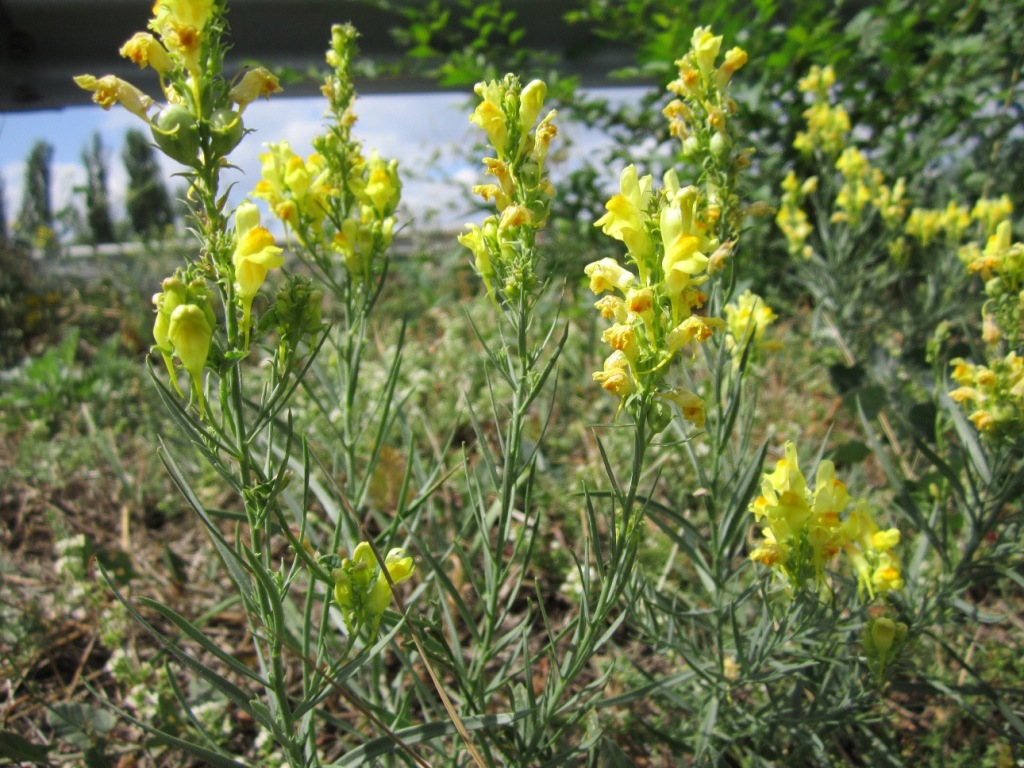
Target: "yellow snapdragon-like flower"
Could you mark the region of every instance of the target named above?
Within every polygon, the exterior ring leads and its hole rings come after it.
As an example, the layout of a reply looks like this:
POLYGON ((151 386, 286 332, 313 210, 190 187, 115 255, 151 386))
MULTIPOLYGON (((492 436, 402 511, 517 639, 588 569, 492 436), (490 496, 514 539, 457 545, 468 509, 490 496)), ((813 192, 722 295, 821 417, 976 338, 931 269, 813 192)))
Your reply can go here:
POLYGON ((482 100, 470 116, 469 120, 485 131, 491 144, 498 152, 499 156, 505 153, 508 139, 508 129, 506 117, 502 107, 502 100, 503 94, 499 83, 495 81, 478 83, 474 88, 475 92, 482 100))
POLYGON ((167 368, 172 386, 181 395, 171 357, 176 357, 189 374, 201 418, 204 412, 203 373, 212 343, 213 330, 216 323, 207 286, 203 280, 193 280, 186 285, 179 274, 163 280, 161 292, 152 297, 156 313, 153 331, 155 343, 154 349, 160 352, 167 368))
POLYGON ((89 75, 74 76, 74 82, 82 89, 93 93, 93 101, 107 111, 115 104, 120 104, 130 112, 144 120, 148 120, 146 112, 154 105, 153 100, 133 85, 117 77, 110 75, 99 78, 89 75))
POLYGON ((362 190, 366 198, 372 205, 379 217, 385 217, 393 213, 399 201, 401 186, 397 170, 397 159, 386 163, 374 149, 371 153, 367 166, 368 177, 362 190))
POLYGON ((380 566, 369 543, 364 541, 357 545, 351 557, 343 560, 340 568, 334 570, 332 574, 335 582, 333 591, 335 602, 342 610, 346 625, 351 634, 366 629, 371 635, 375 633, 383 614, 392 600, 392 590, 388 580, 395 584, 408 580, 415 568, 413 559, 403 549, 397 548, 390 550, 384 560, 384 571, 380 566))
POLYGON ((251 103, 260 97, 268 99, 272 95, 282 92, 278 77, 263 67, 255 67, 247 72, 229 93, 229 97, 238 107, 239 114, 251 103))
POLYGON ((817 189, 817 177, 810 177, 802 182, 798 180, 795 173, 791 169, 782 183, 783 193, 779 210, 776 216, 776 223, 786 238, 789 252, 792 256, 810 259, 813 255, 813 248, 806 242, 813 231, 806 213, 802 208, 805 198, 817 189))
POLYGON ((1014 350, 1004 355, 988 360, 986 364, 972 364, 961 358, 952 359, 953 370, 951 376, 961 386, 949 393, 952 400, 964 406, 968 412, 968 417, 982 434, 995 439, 1006 437, 1018 437, 1024 433, 1024 360, 1014 350))
POLYGON ((213 0, 157 0, 153 7, 153 17, 150 21, 149 28, 159 35, 163 44, 172 57, 176 57, 194 78, 199 78, 201 74, 199 61, 201 53, 205 29, 213 17, 215 6, 213 0))
POLYGON ((654 251, 654 244, 649 232, 650 222, 648 212, 652 191, 652 176, 639 177, 635 165, 630 164, 620 174, 620 192, 612 197, 606 204, 606 213, 595 222, 595 226, 599 226, 605 234, 624 243, 631 256, 641 268, 654 251))
POLYGON ((710 27, 699 27, 694 30, 691 40, 691 49, 694 54, 700 72, 705 77, 712 72, 722 44, 723 38, 712 34, 710 27))
POLYGON ((843 525, 844 549, 857 574, 859 588, 872 598, 877 594, 883 594, 892 590, 903 589, 901 567, 894 550, 900 539, 899 531, 895 529, 880 530, 863 500, 859 500, 843 525))
POLYGON ((693 424, 696 429, 703 429, 706 421, 705 403, 702 397, 692 391, 680 388, 673 388, 669 390, 657 392, 658 396, 676 405, 684 419, 693 424))
POLYGON ((194 384, 194 390, 199 401, 200 414, 203 410, 202 373, 209 354, 213 330, 208 321, 206 314, 202 308, 192 304, 181 304, 175 308, 171 315, 167 333, 167 337, 174 349, 176 355, 190 375, 194 384))
POLYGON ((601 337, 613 350, 603 369, 593 375, 606 390, 623 398, 636 392, 645 392, 678 406, 684 417, 700 427, 704 422, 703 404, 696 405, 693 393, 658 386, 673 358, 687 345, 706 342, 724 323, 722 319, 701 316, 693 313, 707 298, 696 287, 706 281, 710 260, 705 252, 715 246, 701 207, 702 198, 697 187, 680 188, 674 172, 666 173, 663 188, 655 193, 650 176, 639 177, 634 166, 628 166, 620 175, 620 191, 607 202, 607 213, 594 224, 625 245, 636 274, 609 257, 589 264, 584 270, 596 295, 611 291, 594 305, 605 318, 616 321, 601 337))
POLYGON ((127 41, 119 51, 121 55, 136 64, 141 68, 151 67, 161 75, 174 68, 174 63, 164 46, 151 34, 139 32, 127 41))
POLYGON ((630 369, 629 359, 623 352, 616 350, 604 361, 602 370, 594 373, 593 377, 606 391, 623 399, 634 391, 630 369))
POLYGON ((204 29, 211 19, 214 11, 215 0, 156 0, 153 9, 154 23, 162 23, 168 19, 172 20, 176 23, 200 30, 204 29))
POLYGON ((269 204, 272 211, 307 247, 320 241, 324 237, 320 227, 328 211, 330 198, 335 194, 328 177, 328 171, 322 154, 314 153, 304 160, 293 151, 287 141, 266 145, 268 151, 259 155, 262 166, 262 177, 253 190, 253 197, 264 200, 269 204))
POLYGON ((925 248, 941 235, 945 229, 945 224, 942 211, 929 209, 913 208, 910 213, 905 224, 905 232, 919 242, 925 248))
POLYGON ((259 212, 255 205, 245 200, 235 211, 236 245, 232 257, 235 273, 235 287, 237 296, 243 312, 241 324, 247 346, 252 302, 265 280, 270 269, 279 267, 283 264, 282 249, 274 244, 274 237, 265 227, 261 226, 259 212))

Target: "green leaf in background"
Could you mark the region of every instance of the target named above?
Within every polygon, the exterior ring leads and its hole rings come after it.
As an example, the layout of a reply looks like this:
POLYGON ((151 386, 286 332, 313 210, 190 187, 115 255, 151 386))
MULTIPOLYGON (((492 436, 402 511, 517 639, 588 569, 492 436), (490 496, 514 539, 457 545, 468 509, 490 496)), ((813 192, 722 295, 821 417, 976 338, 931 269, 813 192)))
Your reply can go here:
POLYGON ((57 703, 49 710, 47 719, 57 738, 67 741, 83 749, 87 749, 94 745, 96 738, 101 738, 112 730, 116 724, 116 718, 107 710, 83 703, 57 703))
POLYGON ((46 745, 39 745, 29 742, 21 736, 15 733, 3 730, 0 734, 0 757, 16 762, 29 762, 38 766, 49 765, 47 758, 50 747, 46 745))
POLYGON ((871 454, 870 448, 862 442, 858 441, 848 441, 836 447, 832 455, 832 460, 837 464, 856 464, 861 462, 871 454))

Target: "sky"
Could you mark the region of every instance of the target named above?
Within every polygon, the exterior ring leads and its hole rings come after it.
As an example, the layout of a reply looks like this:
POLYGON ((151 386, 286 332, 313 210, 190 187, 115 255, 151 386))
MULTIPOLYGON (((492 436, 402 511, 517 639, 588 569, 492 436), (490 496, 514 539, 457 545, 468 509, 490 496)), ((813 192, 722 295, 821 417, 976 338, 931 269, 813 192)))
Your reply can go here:
MULTIPOLYGON (((450 194, 451 184, 442 178, 447 174, 472 184, 477 172, 455 149, 475 140, 464 95, 449 94, 375 95, 358 98, 356 108, 359 119, 353 132, 367 151, 376 148, 383 157, 398 158, 404 181, 403 198, 408 209, 423 217, 431 209, 457 204, 458 196, 450 194), (437 160, 428 169, 428 159, 437 160)), ((0 113, 0 174, 3 178, 7 217, 14 220, 21 205, 26 159, 36 141, 45 140, 55 148, 51 168, 52 204, 55 212, 69 203, 74 187, 84 182, 82 155, 94 133, 99 132, 107 154, 110 191, 116 218, 124 216, 126 175, 120 157, 125 132, 131 128, 146 129, 139 119, 118 106, 108 111, 90 103, 83 93, 84 105, 53 111, 0 113)), ((260 178, 259 156, 267 142, 288 141, 298 154, 309 155, 312 137, 323 130, 325 102, 318 98, 278 98, 251 104, 244 113, 245 125, 256 132, 247 135, 231 157, 242 172, 229 172, 224 181, 237 181, 235 198, 240 199, 260 178)), ((168 177, 180 167, 157 152, 168 177)), ((449 219, 459 218, 465 212, 449 211, 441 215, 449 219)), ((174 190, 174 180, 168 180, 169 189, 174 190)))
MULTIPOLYGON (((363 143, 364 153, 376 148, 382 157, 398 159, 403 182, 403 210, 412 223, 458 227, 467 220, 464 190, 483 181, 482 167, 466 156, 465 149, 482 139, 482 133, 467 120, 471 107, 468 94, 446 93, 359 96, 356 103, 357 122, 353 135, 363 143)), ((74 187, 84 182, 82 155, 94 133, 99 132, 108 157, 108 181, 115 219, 124 219, 126 176, 120 157, 125 132, 132 127, 146 129, 139 119, 117 105, 108 112, 91 103, 83 92, 83 105, 56 111, 0 113, 0 164, 8 221, 15 219, 21 207, 25 162, 36 140, 46 140, 54 149, 51 177, 53 211, 58 211, 72 201, 74 187)), ((324 99, 277 97, 252 103, 244 113, 246 127, 253 130, 232 154, 232 161, 242 170, 226 177, 225 182, 237 181, 232 200, 236 203, 260 180, 259 156, 267 142, 288 141, 296 152, 304 156, 312 152, 311 138, 323 129, 324 99)), ((557 120, 562 139, 571 138, 573 156, 588 157, 604 141, 600 135, 557 120)), ((170 192, 175 192, 175 183, 169 176, 181 167, 157 152, 164 165, 170 192)), ((614 100, 629 100, 635 93, 625 88, 606 92, 614 100)))

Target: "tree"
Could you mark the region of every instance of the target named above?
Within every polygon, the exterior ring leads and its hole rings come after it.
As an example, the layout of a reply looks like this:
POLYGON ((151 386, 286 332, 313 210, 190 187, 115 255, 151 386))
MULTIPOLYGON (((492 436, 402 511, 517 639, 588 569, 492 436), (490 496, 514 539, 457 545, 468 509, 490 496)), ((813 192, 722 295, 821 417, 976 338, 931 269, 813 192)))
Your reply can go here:
POLYGON ((5 183, 2 174, 0 174, 0 248, 7 246, 9 242, 9 238, 7 226, 6 199, 6 192, 5 183))
POLYGON ((47 141, 39 141, 34 144, 26 163, 25 179, 21 209, 16 227, 28 241, 41 246, 49 245, 53 239, 54 218, 51 202, 51 166, 54 148, 47 141))
POLYGON ((133 129, 127 132, 122 156, 128 176, 128 188, 126 206, 132 229, 142 237, 150 237, 160 232, 174 221, 169 195, 162 179, 161 172, 151 145, 143 132, 133 129))
POLYGON ((82 158, 86 174, 86 184, 81 190, 85 196, 86 219, 93 243, 112 242, 116 240, 111 215, 107 181, 107 168, 103 144, 99 133, 94 133, 91 146, 82 152, 82 158))

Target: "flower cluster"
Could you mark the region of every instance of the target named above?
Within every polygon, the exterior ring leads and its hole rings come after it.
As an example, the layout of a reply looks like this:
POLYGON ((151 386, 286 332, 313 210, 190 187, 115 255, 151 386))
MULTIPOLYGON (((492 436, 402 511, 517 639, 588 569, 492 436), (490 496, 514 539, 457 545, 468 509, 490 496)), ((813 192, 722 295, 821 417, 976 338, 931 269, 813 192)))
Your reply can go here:
POLYGON ((950 243, 959 243, 970 223, 970 213, 966 206, 957 205, 955 201, 950 201, 945 209, 935 209, 913 208, 905 223, 905 233, 920 243, 923 248, 940 238, 950 243))
POLYGON ((722 61, 717 63, 724 38, 713 35, 709 26, 694 29, 689 52, 676 62, 679 76, 666 87, 676 96, 664 109, 663 113, 669 121, 670 133, 681 140, 683 157, 702 171, 703 192, 708 201, 706 212, 715 234, 721 242, 735 239, 739 233, 742 214, 736 192, 738 173, 749 166, 751 150, 737 148, 739 137, 731 119, 737 109, 735 101, 729 97, 728 87, 734 73, 747 63, 747 53, 735 46, 724 54, 722 61))
POLYGON ((754 354, 762 342, 768 325, 774 322, 777 317, 772 308, 768 306, 762 298, 748 289, 734 301, 725 305, 724 310, 726 325, 725 345, 736 357, 735 363, 739 364, 739 357, 750 346, 750 354, 754 354))
POLYGON ((366 283, 379 273, 381 266, 377 257, 391 244, 395 223, 394 214, 400 201, 401 187, 397 161, 382 159, 375 150, 365 158, 360 143, 352 138, 351 129, 356 119, 353 110, 355 95, 348 69, 355 48, 356 32, 350 25, 335 25, 332 29, 332 42, 325 59, 334 69, 327 75, 322 91, 328 98, 334 120, 326 132, 314 139, 314 152, 305 158, 295 153, 287 141, 270 144, 261 156, 262 176, 252 195, 267 202, 275 215, 325 272, 329 272, 332 260, 341 261, 354 284, 366 283))
MULTIPOLYGON (((800 83, 800 90, 813 95, 813 104, 804 114, 806 130, 799 133, 794 145, 807 155, 814 154, 837 172, 838 189, 833 200, 834 209, 829 221, 857 228, 868 221, 868 212, 875 214, 888 230, 902 234, 908 204, 905 181, 901 178, 890 186, 881 170, 872 166, 868 158, 854 146, 846 146, 851 127, 848 115, 842 108, 831 104, 831 89, 835 82, 834 72, 829 67, 821 68, 815 66, 800 83)), ((803 208, 806 197, 819 188, 819 178, 814 175, 802 181, 791 171, 782 183, 781 203, 776 218, 776 223, 785 236, 790 254, 807 259, 813 258, 814 251, 807 241, 814 230, 803 208)), ((900 236, 894 236, 890 242, 890 250, 895 257, 902 253, 904 244, 900 236)))
POLYGON ((803 206, 805 198, 817 189, 817 176, 812 176, 802 182, 798 180, 794 172, 790 171, 782 182, 783 193, 776 219, 776 223, 786 238, 789 252, 791 256, 809 259, 813 256, 813 249, 807 242, 813 230, 803 206))
POLYGON ((552 109, 538 122, 548 90, 544 82, 535 79, 523 87, 517 77, 509 73, 502 80, 477 83, 474 91, 481 100, 468 119, 484 131, 496 156, 483 158, 487 176, 494 176, 494 182, 474 186, 472 191, 494 205, 497 213, 487 217, 480 225, 466 224, 468 231, 460 235, 458 241, 473 253, 474 266, 492 298, 496 289, 505 300, 514 301, 523 296, 529 296, 536 283, 536 254, 533 246, 536 235, 547 219, 554 190, 547 176, 545 164, 551 142, 558 133, 553 121, 557 113, 552 109))
POLYGON ((277 78, 264 68, 254 68, 228 82, 220 74, 226 46, 222 39, 225 26, 223 4, 208 0, 156 0, 147 31, 134 34, 120 49, 121 55, 144 69, 151 68, 157 75, 165 103, 161 105, 133 85, 115 76, 78 75, 74 81, 93 95, 93 100, 106 109, 119 103, 149 125, 155 143, 167 156, 191 169, 185 174, 192 184, 187 197, 199 207, 196 218, 202 248, 199 262, 163 282, 163 290, 155 296, 154 348, 162 355, 175 389, 174 358, 188 371, 200 415, 204 413, 203 378, 217 326, 205 277, 213 279, 222 296, 227 334, 224 355, 244 354, 248 350, 253 301, 270 270, 283 265, 282 249, 276 246, 270 232, 260 224, 259 212, 250 202, 242 203, 234 213, 234 232, 227 227, 230 214, 218 189, 220 170, 246 132, 241 114, 252 101, 281 91, 277 78))
POLYGON ((869 598, 902 588, 903 584, 900 562, 894 550, 901 537, 896 528, 881 530, 875 522, 868 501, 850 497, 844 484, 836 478, 833 462, 823 460, 817 468, 814 491, 810 489, 799 467, 796 448, 792 442, 786 442, 785 457, 777 462, 775 470, 763 477, 761 494, 749 506, 760 526, 764 541, 750 553, 750 559, 778 569, 794 588, 800 588, 812 577, 816 583, 824 582, 826 565, 841 552, 845 554, 856 572, 859 587, 869 598))
POLYGON ((655 190, 652 176, 640 176, 632 164, 621 172, 619 190, 606 204, 606 213, 594 223, 625 246, 627 267, 608 257, 585 267, 591 290, 602 298, 594 305, 612 325, 602 334, 612 351, 594 377, 635 418, 646 418, 653 432, 661 431, 672 416, 666 405, 675 403, 685 418, 701 429, 705 420, 704 402, 697 393, 663 383, 671 362, 681 350, 709 340, 726 322, 699 313, 708 297, 701 289, 711 274, 723 268, 736 243, 743 214, 736 189, 739 173, 749 165, 749 150, 737 149, 736 130, 730 120, 737 108, 727 92, 732 75, 748 61, 746 52, 732 47, 718 63, 723 37, 713 35, 709 27, 698 27, 692 35, 690 51, 676 62, 679 77, 667 86, 676 97, 664 109, 672 134, 683 141, 683 156, 702 171, 698 185, 682 186, 674 169, 664 174, 662 188, 655 190))
POLYGON ((1024 435, 1024 360, 1019 355, 1024 333, 1024 243, 1013 241, 1010 201, 1005 196, 998 199, 981 199, 970 213, 988 235, 983 249, 977 242, 970 242, 959 248, 958 255, 968 272, 979 275, 983 280, 986 300, 982 310, 982 338, 988 350, 985 363, 974 364, 962 358, 952 360, 952 379, 961 386, 949 393, 952 399, 966 407, 970 419, 981 433, 992 439, 1017 439, 1024 435))
POLYGON ((203 373, 210 351, 216 320, 212 305, 212 298, 207 283, 201 278, 189 278, 185 273, 179 273, 162 281, 162 291, 152 296, 156 315, 153 330, 155 343, 154 350, 160 353, 165 363, 172 384, 180 395, 173 360, 175 356, 189 374, 192 384, 192 391, 202 415, 204 410, 203 373))
POLYGON ((865 209, 870 206, 877 210, 883 221, 888 224, 902 222, 905 212, 905 181, 901 178, 891 187, 884 183, 884 175, 880 169, 873 167, 860 151, 853 147, 846 147, 834 165, 842 176, 843 182, 835 200, 838 210, 832 214, 832 222, 846 222, 852 226, 860 222, 865 209))
POLYGON ((997 356, 987 361, 989 365, 969 363, 962 358, 956 358, 950 362, 954 367, 951 377, 960 386, 949 394, 952 399, 968 408, 968 416, 980 432, 994 438, 1024 435, 1024 359, 1012 351, 1003 356, 997 356))
POLYGON ((342 611, 345 622, 350 634, 354 635, 366 627, 371 635, 375 633, 384 612, 390 604, 392 597, 391 585, 408 580, 414 571, 414 560, 400 548, 390 550, 384 560, 384 569, 382 569, 370 544, 364 541, 357 545, 351 558, 343 559, 340 567, 333 570, 332 575, 334 582, 334 599, 342 611))
MULTIPOLYGON (((595 223, 607 234, 626 245, 628 260, 636 268, 636 274, 609 257, 586 266, 592 292, 605 295, 594 305, 605 319, 614 321, 601 337, 613 350, 594 377, 609 392, 620 397, 621 404, 637 417, 640 404, 655 395, 681 407, 684 417, 700 428, 704 422, 704 402, 694 392, 660 386, 673 358, 689 344, 706 342, 725 321, 696 314, 708 297, 699 289, 708 279, 709 266, 724 247, 710 233, 708 202, 696 187, 681 188, 674 170, 665 174, 663 188, 655 193, 650 175, 638 179, 636 168, 630 165, 620 175, 620 192, 608 201, 606 214, 595 223)), ((661 415, 653 424, 664 426, 668 419, 661 415)))
POLYGON ((92 75, 78 75, 74 81, 82 88, 93 93, 93 100, 106 110, 118 103, 149 124, 156 144, 171 158, 193 168, 215 166, 235 148, 245 133, 242 112, 252 100, 281 92, 277 77, 262 67, 251 69, 229 83, 210 77, 208 73, 218 71, 223 52, 220 40, 223 29, 221 14, 213 0, 156 0, 148 32, 138 32, 121 47, 120 54, 142 68, 152 68, 157 74, 166 104, 152 116, 148 113, 156 104, 153 98, 126 81, 113 75, 98 78, 92 75))
POLYGON ((986 327, 985 341, 991 345, 1003 340, 1012 349, 1019 348, 1024 330, 1024 243, 1012 241, 1012 228, 1009 219, 996 224, 995 232, 988 237, 984 250, 980 252, 976 244, 970 244, 961 249, 959 253, 969 272, 979 274, 985 282, 984 289, 988 298, 984 311, 986 327))
POLYGON ((811 95, 812 102, 803 114, 807 130, 798 132, 793 146, 803 154, 810 155, 817 151, 830 158, 838 156, 846 146, 846 141, 851 129, 849 117, 843 106, 832 104, 830 93, 835 81, 835 73, 831 66, 821 67, 814 65, 806 76, 799 81, 798 88, 802 93, 811 95))

